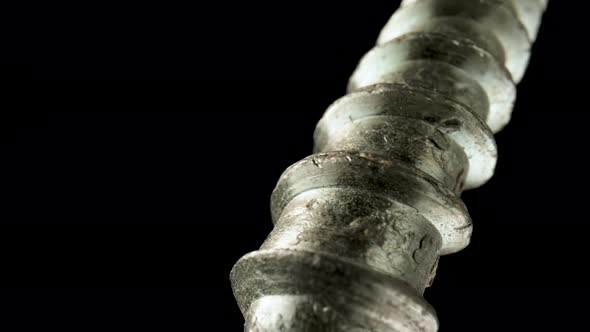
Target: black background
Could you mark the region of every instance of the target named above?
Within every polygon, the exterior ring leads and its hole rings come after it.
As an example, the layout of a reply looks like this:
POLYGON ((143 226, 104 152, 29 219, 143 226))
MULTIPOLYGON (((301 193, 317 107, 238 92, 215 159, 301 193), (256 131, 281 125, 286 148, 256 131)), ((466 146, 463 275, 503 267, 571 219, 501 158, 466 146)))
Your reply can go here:
MULTIPOLYGON (((55 330, 60 331, 241 331, 243 320, 231 292, 228 276, 232 265, 246 252, 256 250, 270 231, 269 195, 283 169, 311 152, 313 127, 327 106, 344 93, 347 78, 397 5, 397 1, 366 1, 349 4, 336 1, 308 2, 277 2, 273 4, 244 2, 208 4, 66 5, 51 4, 27 9, 32 23, 15 35, 20 54, 14 62, 13 78, 36 78, 27 82, 12 80, 6 89, 5 110, 0 113, 2 161, 0 246, 1 302, 0 327, 3 331, 55 330)), ((463 252, 441 259, 436 283, 424 294, 438 311, 442 331, 580 330, 586 323, 588 227, 586 163, 588 117, 582 101, 587 93, 581 64, 585 63, 582 41, 571 22, 584 22, 583 11, 554 0, 548 8, 527 75, 520 85, 512 123, 497 136, 500 158, 495 177, 485 186, 462 195, 476 224, 472 244, 463 252)))

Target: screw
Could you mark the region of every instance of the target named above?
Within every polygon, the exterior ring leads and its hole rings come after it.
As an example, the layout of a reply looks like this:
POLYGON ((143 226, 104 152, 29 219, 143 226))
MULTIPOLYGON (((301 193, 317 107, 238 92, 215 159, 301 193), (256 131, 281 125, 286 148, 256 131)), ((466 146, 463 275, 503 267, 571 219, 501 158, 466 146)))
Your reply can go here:
POLYGON ((315 154, 289 167, 280 178, 271 198, 271 210, 275 227, 260 249, 241 258, 231 272, 232 288, 246 322, 245 331, 437 331, 439 323, 434 310, 421 296, 432 282, 440 256, 459 251, 469 245, 472 229, 470 217, 459 196, 463 190, 481 186, 493 176, 497 153, 493 135, 508 123, 516 94, 515 83, 522 78, 529 59, 532 40, 536 37, 541 17, 548 1, 540 0, 405 0, 382 31, 376 46, 363 57, 348 84, 348 94, 330 106, 317 126, 315 134, 315 154))

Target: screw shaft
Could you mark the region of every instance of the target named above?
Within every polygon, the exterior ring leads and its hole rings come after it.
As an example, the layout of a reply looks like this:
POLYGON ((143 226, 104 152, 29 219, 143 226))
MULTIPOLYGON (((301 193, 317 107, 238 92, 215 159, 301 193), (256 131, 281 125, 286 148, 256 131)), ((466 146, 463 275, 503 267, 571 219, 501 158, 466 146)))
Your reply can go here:
POLYGON ((231 272, 232 288, 246 321, 245 331, 437 331, 438 321, 435 312, 421 295, 432 282, 440 256, 456 252, 469 245, 472 229, 470 217, 459 196, 463 190, 481 186, 493 176, 497 153, 493 135, 508 123, 516 94, 515 84, 523 77, 547 0, 405 0, 383 29, 374 48, 363 57, 348 84, 348 94, 331 105, 318 124, 315 134, 315 154, 289 167, 280 178, 271 198, 271 210, 275 227, 260 249, 241 258, 231 272))

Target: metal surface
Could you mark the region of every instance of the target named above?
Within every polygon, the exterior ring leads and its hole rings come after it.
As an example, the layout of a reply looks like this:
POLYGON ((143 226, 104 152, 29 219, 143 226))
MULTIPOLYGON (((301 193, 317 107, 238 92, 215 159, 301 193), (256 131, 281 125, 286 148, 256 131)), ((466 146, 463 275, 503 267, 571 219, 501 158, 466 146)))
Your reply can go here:
POLYGON ((493 134, 508 123, 516 94, 515 83, 521 79, 528 62, 531 40, 535 39, 546 0, 406 0, 386 25, 378 40, 378 45, 361 60, 349 83, 349 93, 329 107, 317 127, 315 135, 315 154, 293 165, 282 175, 272 196, 272 214, 275 228, 259 250, 242 257, 231 272, 232 288, 246 321, 245 331, 437 331, 439 322, 435 313, 421 295, 432 282, 440 256, 457 252, 469 244, 472 226, 468 213, 459 196, 463 190, 483 185, 493 174, 497 156, 493 134))

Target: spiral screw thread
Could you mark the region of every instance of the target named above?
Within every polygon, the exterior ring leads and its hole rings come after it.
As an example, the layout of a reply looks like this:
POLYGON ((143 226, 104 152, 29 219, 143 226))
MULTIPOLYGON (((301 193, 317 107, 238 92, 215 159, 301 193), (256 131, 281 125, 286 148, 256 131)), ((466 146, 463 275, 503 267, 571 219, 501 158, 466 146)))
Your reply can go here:
POLYGON ((348 94, 331 105, 318 124, 315 133, 315 154, 289 167, 280 178, 271 198, 272 217, 275 227, 260 249, 241 258, 231 272, 232 288, 246 321, 245 331, 438 331, 438 322, 435 312, 421 295, 432 282, 440 256, 459 251, 469 245, 472 229, 470 217, 459 196, 463 190, 481 186, 493 176, 497 153, 493 135, 508 123, 516 94, 515 84, 523 77, 547 0, 405 0, 381 32, 376 46, 363 57, 348 84, 348 94))

